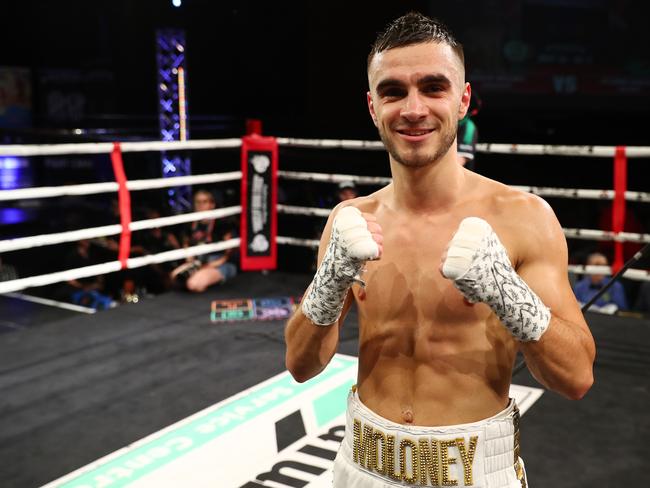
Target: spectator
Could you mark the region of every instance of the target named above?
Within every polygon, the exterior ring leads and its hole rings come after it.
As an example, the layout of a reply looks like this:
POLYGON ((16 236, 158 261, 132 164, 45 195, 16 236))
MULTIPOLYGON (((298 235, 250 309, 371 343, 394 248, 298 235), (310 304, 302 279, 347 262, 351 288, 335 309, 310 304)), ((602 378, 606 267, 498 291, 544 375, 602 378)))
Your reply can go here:
MULTIPOLYGON (((104 293, 104 281, 102 276, 94 276, 92 277, 80 278, 67 281, 69 299, 75 304, 95 309, 106 309, 115 307, 117 304, 112 297, 104 293)), ((96 264, 90 254, 90 240, 86 239, 81 239, 75 246, 65 259, 65 269, 71 269, 89 266, 96 264)))
POLYGON ((478 130, 476 125, 468 115, 461 120, 458 125, 457 140, 457 154, 461 165, 468 169, 475 171, 475 162, 474 157, 476 149, 476 144, 478 140, 478 130))
MULTIPOLYGON (((342 201, 353 199, 359 197, 359 191, 355 184, 352 180, 346 180, 341 182, 337 186, 336 192, 334 195, 328 194, 326 198, 319 203, 319 207, 331 209, 342 201)), ((313 224, 312 231, 312 235, 313 239, 321 240, 322 222, 317 221, 313 224)), ((313 249, 310 253, 309 265, 311 270, 315 272, 315 268, 317 259, 317 249, 313 249)))
MULTIPOLYGON (((603 312, 612 314, 619 310, 626 310, 628 307, 623 286, 618 280, 593 304, 590 310, 603 312)), ((592 299, 594 295, 600 291, 609 281, 609 277, 602 274, 586 275, 574 285, 574 292, 578 301, 583 305, 592 299)), ((587 266, 608 266, 608 261, 605 255, 598 253, 592 253, 588 257, 586 262, 587 266)))
POLYGON ((13 280, 18 278, 18 274, 14 266, 3 262, 0 255, 0 281, 8 281, 13 280))
MULTIPOLYGON (((192 292, 204 292, 209 286, 227 281, 236 275, 237 268, 232 259, 234 253, 232 249, 221 253, 215 253, 188 258, 186 262, 173 270, 170 276, 175 283, 192 292)), ((183 236, 183 247, 195 246, 200 244, 215 243, 234 237, 236 227, 225 220, 207 219, 191 223, 186 229, 183 236)), ((209 190, 198 190, 194 196, 194 211, 198 212, 212 210, 216 208, 215 196, 209 190)))
POLYGON ((650 313, 650 282, 646 281, 641 284, 638 290, 638 292, 635 303, 634 310, 647 314, 650 313))
MULTIPOLYGON (((176 236, 166 228, 157 227, 148 229, 133 234, 133 244, 131 250, 132 256, 156 254, 176 249, 180 249, 181 246, 176 236)), ((153 264, 141 269, 142 273, 137 278, 144 287, 146 291, 156 294, 161 293, 170 289, 172 284, 170 274, 180 263, 175 261, 153 264)), ((154 209, 146 209, 145 214, 146 220, 156 219, 161 217, 160 211, 154 209)))
MULTIPOLYGON (((625 232, 642 234, 647 232, 642 222, 637 216, 633 206, 627 205, 625 212, 625 218, 623 228, 625 232)), ((613 221, 612 217, 613 209, 613 202, 603 202, 598 219, 598 228, 605 231, 610 231, 613 227, 613 221)), ((632 258, 644 245, 641 243, 628 241, 622 244, 623 250, 623 261, 625 262, 632 258)), ((613 255, 615 247, 615 241, 600 241, 598 244, 598 251, 607 255, 613 255)))
POLYGON ((353 181, 348 180, 339 183, 337 193, 337 203, 347 200, 353 199, 358 197, 359 195, 358 189, 353 181))

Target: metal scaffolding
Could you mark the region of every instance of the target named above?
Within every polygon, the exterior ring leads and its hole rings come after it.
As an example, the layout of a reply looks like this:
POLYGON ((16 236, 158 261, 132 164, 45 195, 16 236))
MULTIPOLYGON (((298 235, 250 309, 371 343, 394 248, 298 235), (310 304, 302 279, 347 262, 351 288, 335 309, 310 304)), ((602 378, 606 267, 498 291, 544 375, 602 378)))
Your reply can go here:
MULTIPOLYGON (((185 64, 185 34, 184 30, 168 29, 157 30, 157 53, 159 108, 159 124, 162 141, 183 141, 189 139, 189 131, 187 125, 187 97, 186 82, 187 74, 185 64)), ((184 176, 191 174, 191 159, 184 154, 173 152, 161 152, 162 173, 163 177, 184 176)), ((173 212, 178 213, 186 212, 192 208, 191 188, 187 186, 171 188, 167 190, 168 202, 173 212)))

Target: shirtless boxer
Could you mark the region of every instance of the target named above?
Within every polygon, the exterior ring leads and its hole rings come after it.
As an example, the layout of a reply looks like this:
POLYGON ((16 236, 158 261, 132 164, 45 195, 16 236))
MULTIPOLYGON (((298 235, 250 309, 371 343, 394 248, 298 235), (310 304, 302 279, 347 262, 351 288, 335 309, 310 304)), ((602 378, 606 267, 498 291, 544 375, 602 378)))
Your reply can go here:
POLYGON ((567 249, 563 232, 550 207, 538 197, 515 190, 458 166, 455 141, 458 121, 466 115, 471 91, 465 80, 462 47, 443 25, 414 12, 394 21, 378 38, 368 58, 369 91, 367 97, 370 114, 388 151, 393 182, 372 195, 343 202, 334 209, 324 229, 318 256, 319 267, 300 307, 285 327, 287 368, 300 383, 320 373, 336 352, 341 324, 354 299, 359 311, 359 364, 357 387, 349 394, 346 433, 333 468, 335 487, 431 486, 522 487, 526 482, 518 444, 518 412, 508 393, 517 350, 523 351, 529 370, 542 385, 571 399, 581 399, 592 385, 595 345, 567 280, 567 249))

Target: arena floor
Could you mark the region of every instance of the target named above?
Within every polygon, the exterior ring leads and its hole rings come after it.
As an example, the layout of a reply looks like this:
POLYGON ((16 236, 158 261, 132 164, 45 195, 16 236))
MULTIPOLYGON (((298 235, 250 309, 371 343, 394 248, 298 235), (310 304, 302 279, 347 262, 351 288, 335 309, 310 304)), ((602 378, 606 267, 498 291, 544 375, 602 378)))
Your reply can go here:
MULTIPOLYGON (((210 320, 210 302, 216 299, 301 295, 310 278, 306 275, 275 272, 266 274, 246 273, 201 295, 173 292, 93 315, 81 314, 0 296, 0 485, 4 488, 39 487, 285 371, 284 364, 283 321, 213 324, 210 320)), ((582 401, 572 402, 546 391, 522 418, 522 452, 532 487, 608 487, 641 486, 647 475, 647 440, 650 433, 650 321, 592 314, 587 317, 598 347, 594 387, 582 401)), ((340 353, 356 356, 357 341, 356 314, 352 311, 342 332, 340 353)), ((514 377, 514 384, 539 386, 525 369, 514 377)))

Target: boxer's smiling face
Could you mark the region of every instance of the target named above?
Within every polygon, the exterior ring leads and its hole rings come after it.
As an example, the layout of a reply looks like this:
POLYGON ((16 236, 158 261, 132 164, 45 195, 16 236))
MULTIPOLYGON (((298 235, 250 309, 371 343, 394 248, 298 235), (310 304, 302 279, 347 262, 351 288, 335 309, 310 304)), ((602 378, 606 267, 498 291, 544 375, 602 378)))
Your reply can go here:
POLYGON ((421 167, 440 160, 449 150, 456 138, 458 120, 466 114, 470 96, 469 84, 465 83, 462 63, 449 45, 430 42, 391 49, 376 54, 370 64, 368 72, 370 90, 367 96, 371 116, 392 159, 406 166, 421 167))

